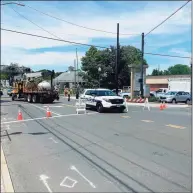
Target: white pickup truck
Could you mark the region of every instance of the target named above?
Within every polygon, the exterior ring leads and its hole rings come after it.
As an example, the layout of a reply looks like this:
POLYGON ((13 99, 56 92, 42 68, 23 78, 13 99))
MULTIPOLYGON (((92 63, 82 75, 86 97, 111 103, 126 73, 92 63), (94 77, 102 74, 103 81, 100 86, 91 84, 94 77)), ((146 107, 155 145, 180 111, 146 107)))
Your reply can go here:
POLYGON ((153 96, 159 98, 164 95, 166 94, 164 93, 166 93, 170 90, 167 88, 161 88, 156 91, 152 91, 150 92, 150 96, 153 96))
POLYGON ((126 105, 124 100, 123 97, 117 96, 115 93, 108 89, 85 89, 82 95, 80 95, 80 98, 86 100, 86 107, 94 108, 100 113, 104 111, 105 109, 107 110, 111 110, 116 109, 120 112, 124 112, 126 105))

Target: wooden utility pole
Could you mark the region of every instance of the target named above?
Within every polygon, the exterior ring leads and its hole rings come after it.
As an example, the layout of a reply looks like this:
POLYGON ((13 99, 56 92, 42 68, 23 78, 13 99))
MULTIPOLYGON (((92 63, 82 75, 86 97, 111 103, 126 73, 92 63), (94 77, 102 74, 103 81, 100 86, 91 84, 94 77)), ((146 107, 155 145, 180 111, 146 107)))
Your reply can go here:
POLYGON ((116 81, 116 93, 118 96, 118 70, 120 58, 119 57, 119 23, 117 23, 117 43, 116 58, 116 71, 115 69, 116 75, 115 79, 116 81))
MULTIPOLYGON (((78 75, 79 66, 78 65, 78 58, 77 47, 76 50, 76 55, 77 67, 76 72, 77 70, 77 75, 78 75)), ((77 80, 79 86, 79 76, 77 76, 77 80)))
POLYGON ((143 82, 144 67, 143 61, 144 59, 144 33, 142 33, 142 41, 141 50, 142 54, 141 59, 141 73, 140 86, 141 96, 142 98, 144 94, 143 90, 144 92, 143 88, 143 84, 144 80, 143 82))
POLYGON ((74 80, 75 81, 74 84, 76 89, 76 60, 74 58, 74 77, 75 75, 74 80))

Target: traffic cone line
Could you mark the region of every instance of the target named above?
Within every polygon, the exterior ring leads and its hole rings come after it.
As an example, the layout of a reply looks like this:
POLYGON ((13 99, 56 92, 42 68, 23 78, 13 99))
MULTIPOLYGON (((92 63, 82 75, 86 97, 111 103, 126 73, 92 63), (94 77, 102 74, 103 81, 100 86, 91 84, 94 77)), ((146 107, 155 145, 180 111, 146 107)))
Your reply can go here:
POLYGON ((160 110, 163 110, 163 106, 161 102, 160 106, 160 110))
POLYGON ((46 115, 47 117, 51 117, 51 112, 49 108, 49 107, 48 105, 46 115))
POLYGON ((23 120, 23 118, 21 110, 19 108, 18 113, 17 120, 23 120))

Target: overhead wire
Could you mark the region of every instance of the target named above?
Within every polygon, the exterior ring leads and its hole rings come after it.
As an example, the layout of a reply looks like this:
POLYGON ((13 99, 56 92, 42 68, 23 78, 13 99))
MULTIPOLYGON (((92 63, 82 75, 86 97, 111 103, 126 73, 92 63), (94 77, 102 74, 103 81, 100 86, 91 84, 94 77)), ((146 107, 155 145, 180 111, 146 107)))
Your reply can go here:
POLYGON ((180 7, 174 12, 159 24, 156 26, 154 28, 144 35, 145 36, 149 35, 150 33, 160 26, 164 23, 179 11, 188 4, 191 0, 188 0, 187 2, 180 7))
MULTIPOLYGON (((53 38, 44 36, 42 36, 34 34, 22 32, 14 30, 7 29, 3 28, 1 28, 1 30, 11 32, 20 34, 25 35, 36 37, 46 39, 58 41, 65 42, 72 44, 77 44, 79 45, 90 46, 88 47, 92 46, 105 49, 110 49, 110 47, 98 46, 93 45, 89 44, 85 44, 71 41, 60 39, 53 38)), ((181 56, 167 55, 163 54, 151 53, 145 53, 143 54, 154 55, 165 57, 169 57, 182 58, 190 58, 192 57, 181 56)))
MULTIPOLYGON (((58 20, 62 21, 71 25, 73 25, 77 27, 83 28, 89 30, 101 32, 106 33, 113 34, 117 34, 116 32, 112 32, 98 29, 92 28, 77 24, 74 23, 63 19, 57 17, 41 11, 37 9, 25 4, 25 6, 33 10, 35 10, 35 11, 47 16, 58 20)), ((129 35, 127 36, 131 35, 129 36, 142 35, 140 34, 131 34, 127 33, 129 34, 120 33, 120 35, 126 35, 124 36, 129 35)))
POLYGON ((26 17, 25 16, 21 14, 13 8, 11 6, 10 8, 21 17, 28 21, 42 30, 55 37, 59 39, 61 39, 61 38, 49 31, 40 26, 26 17))
POLYGON ((84 46, 88 46, 91 47, 91 46, 100 48, 109 49, 109 47, 99 46, 94 45, 90 44, 81 43, 67 40, 62 39, 58 39, 45 36, 38 35, 24 32, 13 30, 9 29, 1 28, 1 30, 15 33, 26 35, 40 38, 52 40, 64 42, 72 44, 80 45, 84 46))

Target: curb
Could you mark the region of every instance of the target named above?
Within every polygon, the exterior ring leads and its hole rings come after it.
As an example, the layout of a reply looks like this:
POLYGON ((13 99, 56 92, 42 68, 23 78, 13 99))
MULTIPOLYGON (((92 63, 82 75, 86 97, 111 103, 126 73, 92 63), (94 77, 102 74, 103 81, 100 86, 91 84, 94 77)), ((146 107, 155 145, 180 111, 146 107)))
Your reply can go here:
POLYGON ((4 154, 2 146, 2 143, 1 145, 1 170, 2 182, 1 182, 3 186, 4 192, 6 193, 10 192, 14 192, 14 190, 11 178, 9 172, 6 160, 4 154))

